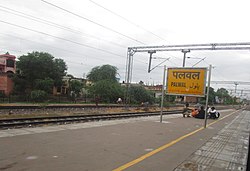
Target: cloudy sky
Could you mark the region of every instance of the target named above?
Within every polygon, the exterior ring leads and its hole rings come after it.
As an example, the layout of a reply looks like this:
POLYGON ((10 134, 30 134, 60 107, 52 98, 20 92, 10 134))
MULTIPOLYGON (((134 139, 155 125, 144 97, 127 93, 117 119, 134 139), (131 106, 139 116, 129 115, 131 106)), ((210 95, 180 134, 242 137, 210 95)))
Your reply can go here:
MULTIPOLYGON (((116 66, 118 71, 121 82, 125 79, 127 53, 127 47, 142 46, 174 45, 187 44, 210 43, 227 43, 250 42, 250 25, 249 20, 250 12, 249 8, 250 4, 248 0, 173 0, 128 0, 124 1, 114 0, 73 0, 69 1, 51 0, 0 0, 0 53, 4 53, 8 52, 18 57, 33 51, 41 51, 50 53, 56 58, 60 58, 64 59, 68 67, 68 73, 78 77, 85 77, 93 67, 108 64, 116 66)), ((213 67, 212 74, 212 81, 225 81, 250 82, 250 50, 245 50, 237 51, 192 51, 187 54, 186 66, 190 67, 194 65, 198 67, 208 67, 211 63, 213 67)), ((162 84, 163 69, 162 65, 169 67, 182 67, 183 52, 158 52, 153 55, 152 67, 158 66, 151 73, 147 73, 149 53, 135 53, 134 58, 132 83, 142 81, 147 84, 162 84), (170 58, 160 66, 159 64, 167 58, 170 58)), ((238 84, 237 89, 239 94, 244 96, 250 92, 250 85, 238 84), (242 95, 240 90, 244 90, 242 95)), ((224 87, 233 92, 235 88, 235 84, 211 84, 215 89, 224 87)))

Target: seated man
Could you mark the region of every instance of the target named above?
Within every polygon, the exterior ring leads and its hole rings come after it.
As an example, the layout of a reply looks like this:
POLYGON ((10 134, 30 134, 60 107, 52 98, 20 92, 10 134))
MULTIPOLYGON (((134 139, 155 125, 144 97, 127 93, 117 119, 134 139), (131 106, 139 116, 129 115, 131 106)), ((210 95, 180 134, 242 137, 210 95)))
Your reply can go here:
POLYGON ((200 119, 204 119, 205 117, 205 113, 204 106, 201 106, 199 111, 197 115, 193 116, 196 118, 200 119))
POLYGON ((184 108, 183 109, 183 117, 188 116, 186 117, 190 117, 191 113, 191 109, 189 107, 189 103, 186 103, 184 108))
POLYGON ((193 108, 195 109, 192 109, 191 115, 194 117, 199 113, 199 110, 197 108, 193 108))
POLYGON ((209 112, 211 120, 212 119, 216 119, 220 117, 220 113, 216 111, 215 107, 212 107, 210 112, 209 112))

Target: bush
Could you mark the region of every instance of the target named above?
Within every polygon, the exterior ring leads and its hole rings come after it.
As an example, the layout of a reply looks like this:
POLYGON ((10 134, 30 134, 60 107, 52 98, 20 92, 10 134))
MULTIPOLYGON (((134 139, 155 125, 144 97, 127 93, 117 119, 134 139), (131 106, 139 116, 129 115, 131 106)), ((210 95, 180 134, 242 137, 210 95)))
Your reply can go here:
POLYGON ((5 98, 7 96, 2 92, 0 92, 0 98, 5 98))
POLYGON ((117 82, 108 80, 102 80, 94 83, 89 89, 90 94, 94 97, 95 95, 99 96, 101 102, 110 103, 116 103, 116 100, 120 97, 122 97, 124 93, 122 87, 117 82))
POLYGON ((31 101, 36 102, 43 102, 48 99, 48 95, 45 91, 41 90, 33 90, 35 91, 31 91, 30 98, 31 96, 31 101))
POLYGON ((155 100, 152 94, 142 86, 131 86, 129 90, 129 93, 131 98, 131 102, 135 104, 142 104, 140 103, 144 102, 142 103, 147 102, 150 104, 154 103, 154 99, 155 100))

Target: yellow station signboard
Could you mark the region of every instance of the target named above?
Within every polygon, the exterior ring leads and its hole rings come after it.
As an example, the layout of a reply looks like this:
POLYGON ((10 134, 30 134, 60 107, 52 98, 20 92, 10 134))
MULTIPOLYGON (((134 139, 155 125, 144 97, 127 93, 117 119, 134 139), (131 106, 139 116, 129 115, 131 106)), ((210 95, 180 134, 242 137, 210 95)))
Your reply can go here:
POLYGON ((181 95, 200 96, 205 96, 206 80, 206 78, 207 68, 168 68, 167 71, 167 94, 177 95, 181 95))

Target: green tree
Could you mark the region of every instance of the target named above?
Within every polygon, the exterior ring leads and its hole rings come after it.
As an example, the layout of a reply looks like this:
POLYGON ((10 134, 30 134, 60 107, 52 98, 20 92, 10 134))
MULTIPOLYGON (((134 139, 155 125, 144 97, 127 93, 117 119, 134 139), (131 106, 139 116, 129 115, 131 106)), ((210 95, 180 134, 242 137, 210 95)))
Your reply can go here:
POLYGON ((99 66, 95 67, 88 73, 87 78, 94 83, 89 87, 89 91, 92 96, 94 97, 98 97, 100 100, 100 101, 109 103, 112 102, 116 102, 116 101, 118 98, 123 96, 124 92, 122 88, 118 82, 116 78, 117 74, 118 76, 117 70, 118 70, 115 66, 109 65, 101 65, 103 66, 99 66))
POLYGON ((228 96, 229 94, 228 95, 229 92, 224 88, 219 88, 216 92, 217 96, 219 97, 228 96))
POLYGON ((167 101, 171 103, 173 103, 174 102, 176 97, 173 95, 165 95, 166 102, 167 101))
POLYGON ((115 81, 105 80, 101 80, 95 83, 89 88, 89 92, 94 96, 95 95, 99 96, 100 100, 103 102, 112 103, 116 102, 116 101, 119 97, 123 97, 124 92, 122 88, 119 83, 115 81))
POLYGON ((54 81, 50 78, 46 78, 44 79, 39 79, 35 80, 35 85, 34 89, 38 90, 42 90, 49 94, 53 93, 52 92, 53 83, 54 81))
MULTIPOLYGON (((210 87, 209 89, 209 93, 208 102, 211 106, 212 105, 215 103, 216 92, 215 94, 214 88, 210 87)), ((206 86, 205 93, 205 97, 203 97, 199 98, 199 102, 203 104, 207 103, 206 102, 207 87, 206 86)))
POLYGON ((59 59, 55 58, 53 61, 53 69, 51 74, 50 75, 51 77, 54 81, 54 85, 58 87, 62 85, 63 83, 62 79, 64 75, 65 76, 66 75, 67 67, 67 66, 63 59, 59 59))
POLYGON ((117 82, 116 76, 117 74, 117 69, 118 71, 117 67, 110 65, 106 64, 108 65, 97 66, 93 68, 90 72, 91 73, 88 73, 87 77, 90 81, 95 82, 103 80, 108 80, 117 82))
POLYGON ((49 87, 53 85, 56 86, 61 86, 62 82, 62 78, 66 73, 67 67, 65 62, 61 59, 56 59, 51 55, 49 53, 41 52, 31 52, 33 53, 29 53, 26 55, 20 56, 18 62, 17 60, 16 66, 18 71, 15 75, 13 79, 15 88, 13 89, 20 93, 24 92, 29 93, 33 90, 42 90, 46 92, 51 92, 52 88, 53 87, 49 87))
POLYGON ((216 95, 219 99, 223 101, 223 103, 228 104, 232 104, 234 100, 229 94, 229 92, 224 88, 220 88, 216 91, 216 95))
POLYGON ((153 95, 142 86, 131 86, 129 90, 130 98, 131 102, 134 103, 141 104, 139 103, 146 102, 152 103, 154 102, 154 98, 153 95))
POLYGON ((25 95, 27 90, 28 81, 26 80, 25 79, 19 72, 17 72, 12 79, 14 81, 14 85, 13 92, 15 94, 25 95))
POLYGON ((80 96, 79 95, 83 87, 83 85, 80 81, 76 80, 71 80, 69 83, 69 87, 70 91, 74 92, 76 95, 76 96, 80 96))
MULTIPOLYGON (((209 92, 208 103, 210 104, 214 104, 215 102, 215 98, 216 94, 214 90, 215 89, 211 87, 209 88, 209 92)), ((207 87, 206 89, 206 94, 207 92, 207 87)))
POLYGON ((31 100, 34 102, 44 102, 48 97, 47 98, 48 95, 45 91, 41 90, 33 90, 35 91, 31 91, 30 96, 31 100))

